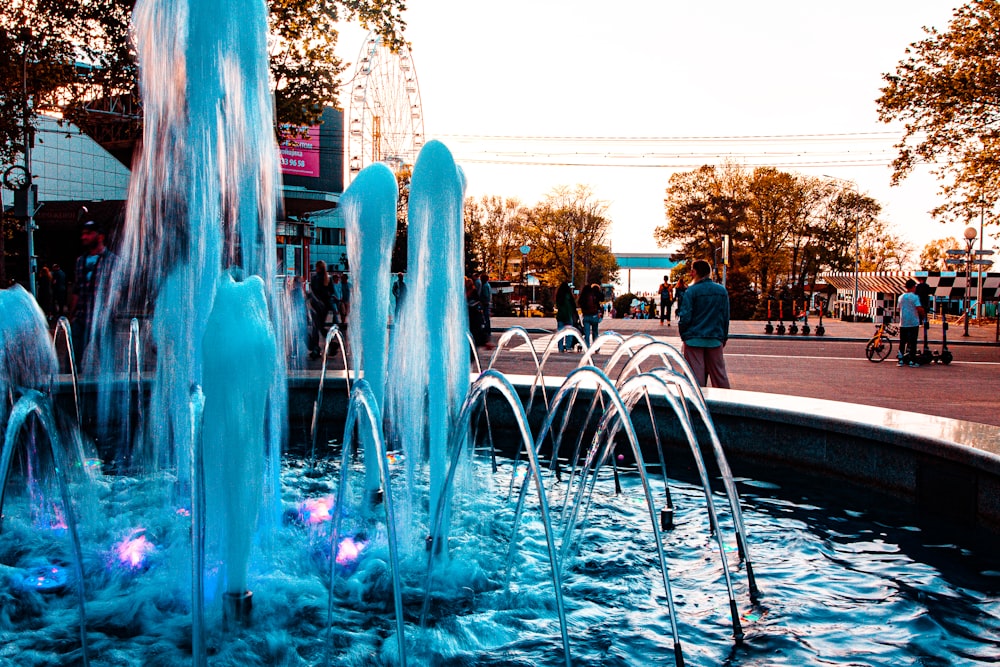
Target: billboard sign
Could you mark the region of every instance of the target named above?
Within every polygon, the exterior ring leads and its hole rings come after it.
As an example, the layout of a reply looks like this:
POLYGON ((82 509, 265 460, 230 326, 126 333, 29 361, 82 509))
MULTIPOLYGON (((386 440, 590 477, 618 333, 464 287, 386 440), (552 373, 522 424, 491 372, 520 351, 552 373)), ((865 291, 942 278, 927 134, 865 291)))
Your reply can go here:
POLYGON ((284 138, 279 142, 280 172, 285 175, 303 176, 318 178, 320 174, 320 125, 313 125, 305 128, 286 126, 282 133, 284 138))

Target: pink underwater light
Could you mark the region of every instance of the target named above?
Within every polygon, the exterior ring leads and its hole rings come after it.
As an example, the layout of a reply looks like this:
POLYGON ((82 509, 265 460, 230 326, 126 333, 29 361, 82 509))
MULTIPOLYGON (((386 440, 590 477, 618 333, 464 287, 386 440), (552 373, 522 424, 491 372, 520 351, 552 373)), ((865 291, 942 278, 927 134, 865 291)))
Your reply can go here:
POLYGON ((367 544, 367 542, 350 538, 345 538, 339 542, 336 558, 336 564, 343 566, 354 564, 358 559, 361 552, 367 544))
POLYGON ((308 499, 302 502, 299 507, 299 513, 300 519, 304 524, 314 525, 327 522, 332 519, 332 509, 334 504, 334 500, 332 496, 325 496, 318 498, 308 499))
POLYGON ((119 565, 134 570, 145 568, 147 556, 155 550, 156 546, 145 537, 143 528, 138 528, 133 530, 124 538, 115 545, 115 552, 119 565))

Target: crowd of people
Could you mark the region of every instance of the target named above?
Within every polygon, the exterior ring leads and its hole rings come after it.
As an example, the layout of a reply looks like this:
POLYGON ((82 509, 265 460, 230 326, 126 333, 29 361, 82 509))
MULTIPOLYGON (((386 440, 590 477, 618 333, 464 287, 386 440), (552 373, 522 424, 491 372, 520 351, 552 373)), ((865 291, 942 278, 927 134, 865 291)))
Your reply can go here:
MULTIPOLYGON (((729 318, 729 298, 725 287, 711 280, 711 266, 704 259, 690 263, 689 275, 672 284, 666 275, 659 289, 659 324, 670 326, 675 313, 684 356, 702 386, 729 387, 723 351, 728 338, 729 318)), ((80 239, 83 252, 76 261, 73 289, 69 289, 67 276, 57 264, 42 267, 38 272, 37 299, 44 312, 51 318, 67 314, 70 318, 78 360, 87 346, 98 288, 110 275, 117 257, 105 244, 104 230, 95 221, 87 220, 80 227, 80 239)), ((308 283, 302 285, 308 317, 308 350, 312 359, 319 356, 330 325, 345 328, 350 314, 350 290, 347 274, 329 270, 325 262, 317 261, 308 283)), ((585 284, 576 295, 568 282, 562 282, 555 292, 557 331, 574 326, 584 346, 589 347, 599 336, 600 323, 607 312, 602 286, 595 283, 585 284)), ((493 291, 486 271, 465 278, 465 300, 471 337, 478 348, 493 349, 492 330, 493 291)), ((900 300, 904 309, 905 351, 915 353, 917 327, 923 321, 925 312, 913 286, 907 284, 909 296, 900 300), (912 314, 908 298, 913 298, 912 314)), ((395 312, 398 316, 407 291, 404 274, 398 273, 391 285, 395 312)), ((559 351, 564 352, 577 348, 577 341, 570 336, 560 338, 559 351)))
MULTIPOLYGON (((665 275, 658 289, 660 326, 672 326, 675 314, 685 357, 701 386, 729 387, 723 351, 728 339, 729 317, 729 297, 725 287, 711 280, 711 265, 702 259, 690 262, 688 274, 673 282, 665 275)), ((94 220, 85 220, 80 227, 80 240, 83 252, 77 259, 72 284, 60 265, 42 266, 36 275, 36 299, 50 322, 65 315, 71 323, 77 360, 81 359, 88 344, 97 290, 113 269, 116 257, 106 244, 104 229, 94 220)), ((347 274, 328 270, 325 261, 317 261, 308 283, 303 285, 308 315, 308 349, 311 358, 318 358, 330 324, 346 327, 350 311, 350 291, 347 274)), ((577 296, 566 281, 556 288, 554 303, 558 332, 570 326, 577 330, 584 346, 588 347, 598 338, 601 319, 612 312, 605 301, 603 289, 596 283, 584 285, 577 296)), ((898 303, 900 318, 900 366, 917 366, 917 336, 920 326, 926 326, 930 291, 925 278, 918 283, 910 279, 898 303)), ((492 349, 492 329, 493 291, 486 271, 465 279, 465 296, 470 334, 477 347, 492 349)), ((391 287, 395 314, 399 313, 406 296, 405 275, 397 273, 391 287)), ((632 317, 653 318, 658 314, 654 302, 642 300, 638 306, 633 305, 632 317)), ((561 353, 577 349, 579 344, 571 337, 561 337, 557 346, 561 353)))
POLYGON ((79 229, 82 253, 75 262, 72 284, 66 273, 58 263, 41 266, 36 273, 35 298, 50 325, 61 317, 65 317, 69 320, 73 337, 75 361, 79 364, 89 343, 95 306, 94 301, 100 286, 109 278, 114 267, 116 256, 105 243, 105 231, 101 225, 93 220, 87 219, 82 222, 79 229))
POLYGON ((350 310, 350 289, 346 274, 328 271, 326 263, 321 260, 316 262, 314 271, 308 285, 307 303, 310 321, 308 346, 310 358, 316 359, 321 355, 321 345, 325 340, 328 328, 328 320, 342 329, 346 327, 350 310))

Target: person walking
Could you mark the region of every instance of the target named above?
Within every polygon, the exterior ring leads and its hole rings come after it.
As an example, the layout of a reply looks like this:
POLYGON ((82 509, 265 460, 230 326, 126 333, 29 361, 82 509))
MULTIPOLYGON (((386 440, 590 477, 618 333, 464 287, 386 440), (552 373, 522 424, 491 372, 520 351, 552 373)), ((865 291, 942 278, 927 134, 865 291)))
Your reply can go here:
POLYGON ((474 280, 470 277, 466 277, 464 282, 465 288, 465 296, 467 308, 469 331, 477 348, 481 347, 492 350, 493 346, 489 340, 489 334, 485 328, 483 316, 483 312, 480 294, 474 280))
POLYGON ((669 275, 663 275, 663 283, 659 286, 660 304, 660 326, 662 326, 666 318, 667 326, 671 326, 671 314, 673 302, 673 287, 669 281, 669 275))
POLYGON ((683 296, 685 293, 687 288, 685 279, 682 275, 678 280, 674 287, 673 292, 674 305, 676 306, 678 315, 679 317, 679 311, 683 296))
POLYGON ((54 314, 56 317, 67 314, 67 298, 68 294, 66 273, 62 270, 59 264, 53 264, 52 269, 52 295, 54 314))
POLYGON ((341 275, 338 273, 332 273, 330 279, 330 297, 329 301, 333 316, 333 323, 340 325, 343 329, 344 322, 343 311, 344 307, 343 303, 344 293, 343 287, 341 281, 341 275))
POLYGON ((683 354, 700 386, 707 386, 709 378, 713 387, 730 388, 724 355, 724 348, 728 339, 730 316, 730 304, 727 290, 710 278, 711 267, 706 260, 695 260, 690 270, 691 285, 687 288, 678 304, 678 328, 683 344, 683 354))
POLYGON ((320 346, 325 341, 326 331, 326 321, 331 309, 332 282, 325 262, 319 259, 316 263, 314 273, 309 283, 310 296, 308 302, 309 309, 311 313, 311 325, 308 345, 310 357, 314 359, 321 355, 320 346))
POLYGON ((926 313, 916 292, 916 281, 908 278, 905 284, 906 292, 901 295, 897 303, 900 321, 899 335, 900 339, 900 355, 897 366, 902 367, 906 364, 910 367, 919 367, 920 365, 917 361, 917 341, 919 328, 925 317, 926 313))
POLYGON ((584 286, 580 293, 580 308, 582 315, 583 333, 586 347, 589 348, 598 336, 599 324, 601 317, 601 289, 599 285, 595 284, 590 284, 584 286))
MULTIPOLYGON (((557 332, 569 326, 573 326, 577 316, 577 306, 572 291, 567 282, 563 281, 557 289, 555 297, 557 329, 557 332)), ((559 351, 564 352, 572 346, 566 343, 566 339, 560 339, 558 345, 559 351)))
POLYGON ((480 279, 478 289, 479 298, 481 306, 484 330, 488 341, 492 338, 491 316, 492 302, 492 287, 489 281, 488 272, 484 271, 480 275, 480 279))
POLYGON ((404 281, 404 272, 398 272, 396 278, 396 280, 393 284, 391 289, 395 304, 394 314, 397 318, 404 300, 406 292, 406 285, 404 281))
POLYGON ((47 321, 53 316, 53 284, 51 272, 48 267, 43 265, 38 273, 36 289, 37 291, 36 300, 44 313, 47 321))
POLYGON ((69 305, 74 346, 74 354, 78 363, 83 359, 84 353, 90 342, 96 306, 95 300, 101 287, 109 284, 116 257, 105 244, 104 229, 93 220, 87 220, 81 226, 80 237, 84 252, 76 261, 74 290, 69 305))

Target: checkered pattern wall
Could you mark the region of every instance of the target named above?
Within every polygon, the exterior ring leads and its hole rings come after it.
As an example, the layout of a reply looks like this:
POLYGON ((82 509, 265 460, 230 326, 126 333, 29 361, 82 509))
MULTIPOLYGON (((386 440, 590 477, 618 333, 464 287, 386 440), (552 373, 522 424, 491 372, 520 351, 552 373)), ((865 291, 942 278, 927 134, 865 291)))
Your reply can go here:
MULTIPOLYGON (((955 301, 964 299, 969 282, 963 272, 930 272, 926 271, 908 272, 874 272, 858 273, 858 292, 871 300, 887 300, 886 296, 893 295, 891 301, 895 303, 894 296, 904 293, 906 279, 925 276, 935 301, 950 300, 955 301)), ((852 273, 828 273, 821 276, 840 293, 853 293, 856 276, 852 273)), ((983 302, 996 302, 1000 296, 1000 273, 983 273, 983 302)), ((974 272, 971 277, 971 296, 975 299, 978 295, 978 277, 974 272)))

